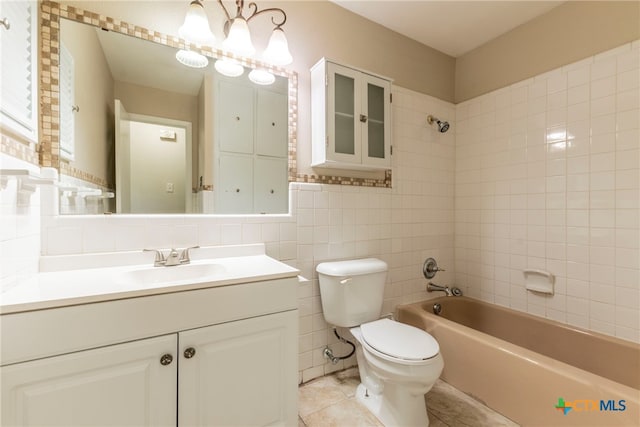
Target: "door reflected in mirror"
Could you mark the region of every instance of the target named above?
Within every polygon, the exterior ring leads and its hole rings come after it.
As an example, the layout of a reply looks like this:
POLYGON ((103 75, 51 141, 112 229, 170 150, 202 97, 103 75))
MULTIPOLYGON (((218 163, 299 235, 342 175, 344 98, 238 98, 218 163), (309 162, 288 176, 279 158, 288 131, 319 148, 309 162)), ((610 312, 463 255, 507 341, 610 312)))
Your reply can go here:
POLYGON ((66 86, 61 84, 60 105, 66 112, 60 114, 61 181, 103 189, 103 194, 116 193, 114 198, 82 197, 82 191, 67 192, 61 201, 61 213, 168 213, 279 214, 288 212, 288 193, 291 122, 289 111, 291 99, 289 79, 278 75, 271 85, 258 85, 248 78, 251 69, 245 68, 243 75, 235 78, 223 76, 214 70, 215 58, 208 57, 208 65, 201 68, 187 67, 175 59, 178 49, 66 19, 60 19, 60 45, 65 57, 60 63, 60 79, 67 78, 66 86))

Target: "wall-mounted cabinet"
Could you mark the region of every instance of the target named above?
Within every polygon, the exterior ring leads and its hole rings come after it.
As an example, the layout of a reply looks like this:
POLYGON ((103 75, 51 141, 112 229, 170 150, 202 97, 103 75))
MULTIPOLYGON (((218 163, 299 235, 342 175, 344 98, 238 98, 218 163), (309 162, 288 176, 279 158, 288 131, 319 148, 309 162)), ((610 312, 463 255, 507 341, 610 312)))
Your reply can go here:
POLYGON ((37 141, 37 88, 38 62, 37 58, 38 42, 38 27, 37 23, 38 7, 38 1, 2 1, 0 5, 0 52, 2 67, 0 75, 0 124, 5 125, 19 134, 33 141, 37 141))
POLYGON ((390 169, 391 165, 391 81, 383 77, 335 63, 324 58, 311 68, 312 104, 312 166, 358 170, 373 170, 390 169))
POLYGON ((277 81, 275 85, 267 87, 260 87, 245 79, 232 80, 220 76, 216 76, 213 90, 217 91, 215 113, 215 142, 216 176, 214 190, 216 195, 215 212, 237 214, 288 213, 288 102, 286 81, 277 81))

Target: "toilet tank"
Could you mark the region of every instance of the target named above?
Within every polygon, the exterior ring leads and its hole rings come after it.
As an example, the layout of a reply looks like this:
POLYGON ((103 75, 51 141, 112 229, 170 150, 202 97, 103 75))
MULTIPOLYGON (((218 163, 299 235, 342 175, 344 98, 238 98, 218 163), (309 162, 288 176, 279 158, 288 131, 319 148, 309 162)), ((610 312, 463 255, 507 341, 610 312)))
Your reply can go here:
POLYGON ((381 313, 385 282, 388 268, 386 262, 373 258, 364 259, 322 263, 317 266, 322 305, 325 319, 329 324, 342 327, 354 327, 378 319, 381 313))

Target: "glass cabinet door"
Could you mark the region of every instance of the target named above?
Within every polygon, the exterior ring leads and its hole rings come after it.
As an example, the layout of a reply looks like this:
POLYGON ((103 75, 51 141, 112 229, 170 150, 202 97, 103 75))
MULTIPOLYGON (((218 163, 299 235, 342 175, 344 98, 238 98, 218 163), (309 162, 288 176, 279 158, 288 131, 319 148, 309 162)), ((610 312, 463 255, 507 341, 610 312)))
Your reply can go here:
POLYGON ((365 75, 363 83, 363 93, 365 98, 363 101, 363 113, 366 117, 366 127, 362 136, 362 143, 363 149, 362 162, 366 164, 379 165, 379 166, 390 165, 390 139, 389 82, 369 75, 365 75))
POLYGON ((328 63, 328 105, 329 109, 327 118, 329 122, 328 143, 328 157, 332 156, 333 160, 359 164, 361 160, 361 149, 360 145, 361 131, 359 111, 360 107, 360 90, 359 73, 354 70, 334 64, 328 63))

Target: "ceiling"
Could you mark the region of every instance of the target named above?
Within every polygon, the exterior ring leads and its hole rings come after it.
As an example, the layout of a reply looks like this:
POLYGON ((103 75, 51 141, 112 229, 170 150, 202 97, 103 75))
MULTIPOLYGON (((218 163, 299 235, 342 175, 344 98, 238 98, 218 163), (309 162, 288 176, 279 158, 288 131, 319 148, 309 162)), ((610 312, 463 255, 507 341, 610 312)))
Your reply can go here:
POLYGON ((454 57, 460 56, 534 18, 545 13, 564 2, 562 1, 462 1, 453 0, 445 1, 429 1, 419 0, 409 1, 369 0, 330 0, 338 5, 368 19, 417 41, 454 57))

